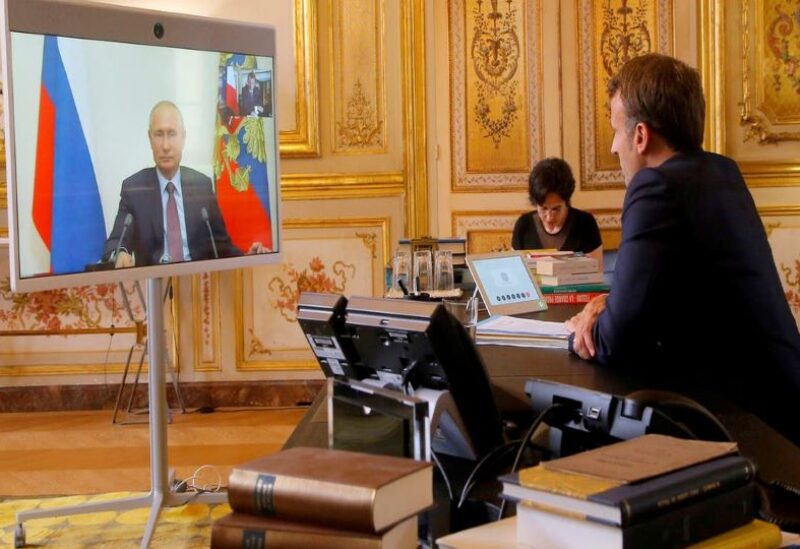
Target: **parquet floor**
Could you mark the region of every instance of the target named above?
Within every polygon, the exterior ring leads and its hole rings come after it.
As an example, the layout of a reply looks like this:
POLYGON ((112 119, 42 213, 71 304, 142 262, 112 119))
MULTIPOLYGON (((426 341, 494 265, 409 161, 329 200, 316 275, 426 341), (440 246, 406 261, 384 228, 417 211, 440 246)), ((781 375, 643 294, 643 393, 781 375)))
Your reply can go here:
MULTIPOLYGON (((0 413, 0 496, 76 495, 120 491, 147 491, 150 486, 149 437, 147 424, 125 425, 111 425, 111 410, 80 412, 0 413)), ((306 412, 305 408, 292 409, 232 411, 219 410, 210 414, 172 414, 172 423, 168 425, 168 462, 179 480, 187 478, 203 465, 214 466, 201 470, 202 482, 215 482, 218 474, 225 484, 231 467, 242 462, 278 451, 306 412)))

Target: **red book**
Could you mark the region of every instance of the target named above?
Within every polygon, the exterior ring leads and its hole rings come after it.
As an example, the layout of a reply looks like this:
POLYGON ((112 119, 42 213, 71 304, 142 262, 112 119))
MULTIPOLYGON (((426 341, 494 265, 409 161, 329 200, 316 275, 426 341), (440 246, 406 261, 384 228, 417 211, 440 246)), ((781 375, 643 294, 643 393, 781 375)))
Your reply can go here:
POLYGON ((543 294, 543 298, 548 305, 560 305, 585 304, 598 296, 607 294, 607 292, 575 292, 571 293, 551 293, 543 294))

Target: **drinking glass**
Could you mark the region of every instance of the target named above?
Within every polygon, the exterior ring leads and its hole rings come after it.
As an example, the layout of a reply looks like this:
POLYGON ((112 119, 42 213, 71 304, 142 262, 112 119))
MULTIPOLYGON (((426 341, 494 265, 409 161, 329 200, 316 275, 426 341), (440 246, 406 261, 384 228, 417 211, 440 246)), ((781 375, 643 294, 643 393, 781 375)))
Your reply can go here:
POLYGON ((478 316, 479 301, 477 297, 472 297, 466 300, 456 299, 443 299, 443 303, 447 311, 460 322, 471 340, 475 342, 476 334, 476 328, 478 316))
POLYGON ((409 290, 409 282, 411 278, 411 268, 410 253, 406 251, 398 251, 392 261, 392 289, 406 294, 409 290))
POLYGON ((434 281, 434 288, 438 291, 445 291, 452 290, 454 286, 453 261, 452 251, 448 250, 439 250, 435 252, 434 281))
POLYGON ((430 250, 419 250, 414 252, 413 267, 414 293, 430 292, 433 286, 432 259, 430 250))

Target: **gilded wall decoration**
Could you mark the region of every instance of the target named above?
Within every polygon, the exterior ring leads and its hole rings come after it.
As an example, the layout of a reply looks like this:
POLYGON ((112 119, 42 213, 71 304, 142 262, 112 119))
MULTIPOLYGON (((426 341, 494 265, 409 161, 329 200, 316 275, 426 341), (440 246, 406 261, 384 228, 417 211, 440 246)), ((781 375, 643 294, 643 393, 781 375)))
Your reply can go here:
POLYGON ((501 252, 511 250, 512 230, 469 230, 466 235, 467 241, 467 246, 471 253, 479 253, 501 252))
MULTIPOLYGON (((298 157, 319 156, 319 108, 317 71, 317 9, 315 0, 294 0, 288 8, 292 13, 294 24, 295 111, 295 127, 290 129, 280 129, 280 150, 282 156, 298 157)), ((280 5, 276 2, 272 7, 280 5)), ((284 60, 279 58, 278 63, 284 60)))
POLYGON ((347 107, 344 121, 336 121, 337 151, 350 148, 364 150, 379 144, 382 136, 383 121, 377 119, 372 103, 366 96, 360 79, 357 79, 353 87, 353 91, 347 102, 347 107))
POLYGON ((800 46, 800 9, 796 1, 778 0, 743 0, 741 13, 742 35, 742 88, 743 98, 740 111, 740 121, 745 130, 744 141, 753 141, 759 144, 770 144, 782 141, 800 141, 800 46), (751 7, 755 13, 755 24, 751 26, 751 7))
POLYGON ((581 0, 579 10, 579 66, 581 126, 582 137, 581 150, 581 189, 623 188, 624 183, 617 158, 610 151, 613 136, 610 126, 610 113, 608 105, 607 84, 624 63, 634 57, 653 52, 671 54, 673 37, 672 26, 673 9, 672 0, 581 0))
POLYGON ((3 106, 4 102, 2 97, 3 93, 3 83, 0 79, 0 209, 4 209, 7 208, 7 187, 5 167, 5 136, 4 125, 3 106))
POLYGON ((283 274, 274 276, 267 286, 274 296, 273 309, 289 322, 296 322, 297 309, 300 293, 305 292, 330 293, 344 293, 347 288, 348 281, 353 279, 357 274, 355 265, 338 260, 328 267, 323 262, 319 256, 314 256, 302 270, 292 264, 282 264, 283 274))
POLYGON ((797 244, 800 239, 800 227, 795 220, 784 222, 783 221, 765 223, 771 226, 769 232, 769 241, 787 301, 794 317, 800 328, 800 250, 797 244))
POLYGON ((533 163, 541 157, 543 148, 541 49, 541 8, 539 0, 452 0, 449 5, 452 164, 452 187, 453 191, 514 190, 526 188, 528 172, 533 163))
POLYGON ((366 154, 386 151, 386 102, 384 82, 384 3, 377 0, 343 0, 331 3, 332 24, 330 28, 331 37, 330 60, 333 103, 333 152, 343 154, 366 154))
POLYGON ((220 330, 221 326, 220 315, 219 282, 219 273, 203 273, 192 276, 192 305, 193 327, 194 357, 194 371, 220 371, 220 330))
POLYGON ((302 291, 327 292, 349 295, 382 295, 384 291, 384 266, 388 260, 390 247, 389 218, 356 218, 325 220, 284 220, 284 264, 264 266, 245 270, 237 275, 236 304, 236 338, 237 370, 317 369, 318 366, 296 321, 296 307, 302 291))

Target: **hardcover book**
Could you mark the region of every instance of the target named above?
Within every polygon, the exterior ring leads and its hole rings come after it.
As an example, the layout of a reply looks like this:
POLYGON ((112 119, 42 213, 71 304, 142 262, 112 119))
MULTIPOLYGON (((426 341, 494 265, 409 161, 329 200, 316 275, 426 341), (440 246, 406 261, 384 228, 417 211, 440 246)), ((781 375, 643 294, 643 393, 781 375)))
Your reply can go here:
POLYGON ((242 513, 269 516, 285 520, 365 532, 378 532, 431 506, 433 502, 432 487, 432 467, 430 463, 395 457, 316 448, 293 448, 234 467, 231 473, 228 491, 229 504, 233 510, 242 513))
POLYGON ((283 521, 271 518, 232 513, 213 522, 211 538, 211 549, 325 549, 333 547, 352 549, 413 549, 417 547, 417 517, 411 517, 388 529, 381 533, 370 533, 355 531, 340 530, 283 521))
POLYGON ((691 546, 691 549, 772 549, 780 547, 782 542, 782 536, 779 526, 756 519, 749 523, 723 533, 691 546))
POLYGON ((599 272, 591 272, 589 273, 565 274, 551 276, 536 274, 536 278, 542 286, 557 286, 566 285, 589 284, 596 284, 604 282, 603 273, 599 272))
POLYGON ((716 442, 684 439, 663 435, 649 434, 643 436, 605 446, 543 463, 544 467, 550 470, 581 474, 624 483, 636 482, 724 456, 737 453, 737 444, 733 442, 716 442))
POLYGON ((582 284, 567 284, 555 286, 542 286, 541 289, 543 294, 571 293, 586 293, 591 292, 606 293, 610 291, 610 286, 603 282, 604 283, 582 284))
POLYGON ((563 305, 586 304, 596 297, 607 294, 604 292, 581 292, 559 293, 543 293, 543 298, 548 305, 563 305))
POLYGON ((560 549, 591 547, 595 549, 621 549, 646 547, 650 549, 684 547, 746 524, 753 520, 755 513, 755 488, 752 482, 670 510, 633 525, 623 527, 587 520, 577 515, 565 514, 546 507, 530 504, 519 504, 517 510, 517 534, 519 543, 534 543, 538 549, 560 549))
POLYGON ((597 260, 593 257, 577 255, 576 256, 556 257, 544 257, 536 259, 535 266, 537 275, 560 275, 590 273, 597 273, 599 270, 597 260))
POLYGON ((503 497, 545 505, 557 510, 582 516, 589 520, 625 526, 714 494, 726 491, 750 482, 755 477, 755 465, 745 457, 736 455, 723 457, 635 483, 625 484, 615 481, 549 470, 541 465, 499 478, 503 483, 503 497))

